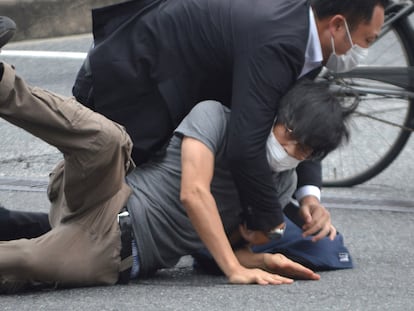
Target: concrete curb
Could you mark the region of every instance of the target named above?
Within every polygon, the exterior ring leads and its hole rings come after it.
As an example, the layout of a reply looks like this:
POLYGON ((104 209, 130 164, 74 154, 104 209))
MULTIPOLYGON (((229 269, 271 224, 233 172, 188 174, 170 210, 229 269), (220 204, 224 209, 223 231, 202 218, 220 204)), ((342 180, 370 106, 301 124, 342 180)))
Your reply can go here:
POLYGON ((16 22, 18 29, 12 41, 14 41, 62 36, 67 35, 87 33, 91 32, 91 9, 111 4, 122 2, 122 0, 2 0, 0 3, 0 15, 4 15, 10 17, 16 22))

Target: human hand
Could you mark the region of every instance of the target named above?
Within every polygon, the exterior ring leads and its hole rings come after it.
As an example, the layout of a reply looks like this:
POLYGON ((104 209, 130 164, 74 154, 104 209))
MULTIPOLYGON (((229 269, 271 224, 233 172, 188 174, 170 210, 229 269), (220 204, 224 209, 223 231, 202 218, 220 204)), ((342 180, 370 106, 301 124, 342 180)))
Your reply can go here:
POLYGON ((320 280, 320 275, 316 274, 316 273, 300 264, 293 261, 281 254, 275 253, 277 254, 265 253, 264 256, 264 266, 267 271, 278 274, 295 279, 320 280))
POLYGON ((304 221, 304 224, 302 228, 304 237, 308 236, 313 235, 312 240, 315 242, 327 236, 332 240, 336 237, 336 228, 332 225, 329 211, 322 205, 316 197, 312 196, 306 196, 301 200, 300 205, 300 209, 299 213, 304 221))
POLYGON ((270 285, 274 285, 289 284, 293 283, 293 279, 287 278, 280 275, 271 273, 257 268, 246 268, 241 266, 235 272, 228 276, 229 282, 233 284, 249 284, 270 285))

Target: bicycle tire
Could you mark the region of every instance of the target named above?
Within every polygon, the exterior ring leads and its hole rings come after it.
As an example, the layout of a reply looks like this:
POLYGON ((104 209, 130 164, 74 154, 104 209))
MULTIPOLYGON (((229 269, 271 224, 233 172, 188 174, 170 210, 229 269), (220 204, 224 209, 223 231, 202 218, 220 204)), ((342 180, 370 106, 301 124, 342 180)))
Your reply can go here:
MULTIPOLYGON (((406 144, 412 131, 401 129, 396 130, 387 128, 388 125, 383 124, 378 128, 387 132, 393 132, 392 137, 385 147, 379 145, 380 150, 372 151, 373 145, 367 132, 371 131, 373 122, 366 118, 351 122, 351 135, 350 142, 346 145, 339 148, 325 158, 322 162, 323 187, 347 187, 357 185, 365 182, 371 179, 380 173, 390 165, 400 153, 406 144), (357 123, 357 126, 352 127, 352 122, 357 123), (357 142, 360 146, 356 146, 357 142), (374 153, 378 153, 377 157, 374 153), (341 170, 339 174, 337 170, 341 170)), ((400 48, 405 57, 406 63, 404 66, 414 66, 414 39, 413 26, 411 26, 409 18, 407 17, 393 24, 389 33, 395 37, 400 44, 400 48)), ((414 124, 414 100, 405 100, 403 104, 401 99, 397 104, 401 105, 399 116, 394 122, 409 128, 413 128, 414 124)), ((359 110, 366 110, 365 113, 377 113, 377 111, 370 110, 370 106, 368 101, 373 100, 368 97, 360 99, 359 110)), ((366 79, 356 78, 360 84, 375 84, 381 87, 389 87, 387 83, 366 79)), ((396 109, 394 104, 387 103, 387 109, 396 109)), ((390 100, 396 100, 383 97, 384 103, 390 100)), ((349 99, 353 100, 356 98, 351 95, 349 99)), ((378 40, 385 40, 386 36, 378 40)), ((391 48, 394 52, 395 47, 391 48)), ((375 64, 375 61, 370 65, 375 64)))

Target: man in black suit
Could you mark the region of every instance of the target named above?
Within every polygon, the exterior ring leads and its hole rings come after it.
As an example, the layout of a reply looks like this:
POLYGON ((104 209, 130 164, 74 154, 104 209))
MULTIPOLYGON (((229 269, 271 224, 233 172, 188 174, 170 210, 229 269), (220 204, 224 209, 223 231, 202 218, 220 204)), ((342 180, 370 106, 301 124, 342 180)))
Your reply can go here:
MULTIPOLYGON (((350 69, 364 53, 363 49, 375 40, 383 23, 385 0, 342 1, 338 0, 260 0, 256 1, 244 0, 138 0, 93 11, 95 44, 80 72, 74 87, 74 94, 79 101, 125 126, 134 143, 133 158, 137 164, 143 163, 153 153, 160 150, 180 121, 196 103, 204 99, 216 99, 233 110, 228 133, 229 142, 227 151, 233 176, 238 187, 245 213, 245 220, 249 229, 267 231, 283 227, 282 208, 271 188, 271 177, 265 153, 265 141, 277 112, 280 98, 298 78, 312 73, 323 65, 341 71, 350 69)), ((319 202, 321 180, 320 163, 308 161, 298 168, 299 177, 297 197, 301 205, 301 215, 305 222, 304 235, 316 234, 315 240, 322 238, 332 229, 329 213, 319 202)))
MULTIPOLYGON (((137 164, 145 162, 152 153, 161 149, 177 125, 196 103, 206 99, 214 99, 231 108, 232 112, 228 135, 229 143, 227 151, 233 175, 241 196, 247 225, 250 229, 267 231, 283 225, 282 208, 270 187, 271 179, 265 153, 265 142, 277 112, 280 99, 297 79, 324 65, 333 70, 342 71, 351 69, 365 53, 365 49, 375 40, 383 23, 385 0, 299 0, 173 0, 140 0, 93 10, 94 47, 80 71, 73 89, 75 97, 85 105, 124 125, 134 142, 133 158, 137 164)), ((302 208, 302 215, 305 221, 304 234, 309 235, 319 231, 316 240, 326 235, 331 228, 329 213, 319 203, 321 180, 320 163, 308 161, 299 167, 298 195, 302 208)))

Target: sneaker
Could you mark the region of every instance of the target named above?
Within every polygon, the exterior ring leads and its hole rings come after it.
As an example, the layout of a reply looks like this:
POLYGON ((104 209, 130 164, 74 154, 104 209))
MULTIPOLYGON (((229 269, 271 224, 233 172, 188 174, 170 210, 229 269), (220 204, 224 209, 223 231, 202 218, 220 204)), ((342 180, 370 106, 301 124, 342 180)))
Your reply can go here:
POLYGON ((11 38, 12 38, 16 31, 16 26, 15 22, 11 19, 5 16, 0 16, 0 49, 9 42, 11 38))

